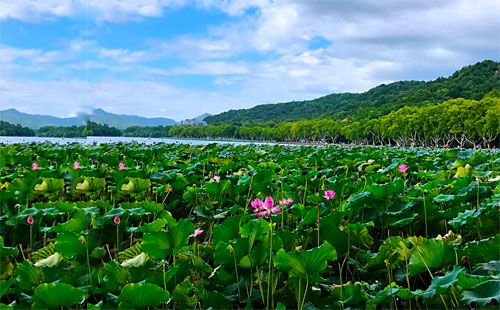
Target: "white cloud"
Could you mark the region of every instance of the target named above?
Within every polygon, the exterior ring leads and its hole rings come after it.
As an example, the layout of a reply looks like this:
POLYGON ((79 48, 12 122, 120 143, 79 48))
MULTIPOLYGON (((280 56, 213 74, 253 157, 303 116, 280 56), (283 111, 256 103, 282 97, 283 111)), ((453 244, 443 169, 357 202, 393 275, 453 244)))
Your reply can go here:
POLYGON ((0 0, 0 20, 10 18, 30 22, 34 22, 51 17, 67 17, 75 14, 73 0, 20 0, 16 1, 8 0, 0 0))
POLYGON ((0 20, 9 18, 21 20, 27 22, 38 22, 44 20, 49 20, 54 18, 69 17, 88 14, 99 21, 124 22, 130 19, 138 19, 148 17, 157 17, 162 16, 164 8, 169 7, 177 7, 182 5, 187 1, 181 0, 79 0, 0 0, 0 20))
POLYGON ((216 61, 214 62, 204 62, 196 63, 189 67, 177 67, 172 69, 169 73, 174 75, 181 74, 204 75, 237 75, 246 74, 250 72, 249 68, 248 68, 246 63, 240 62, 233 63, 229 62, 216 61))
MULTIPOLYGON (((172 39, 164 40, 143 38, 148 47, 138 50, 125 45, 111 48, 99 46, 94 41, 72 40, 59 50, 22 49, 0 45, 0 59, 4 80, 0 86, 9 91, 0 103, 32 102, 33 107, 50 106, 52 110, 73 108, 84 103, 115 112, 156 116, 159 110, 162 115, 179 119, 193 116, 192 111, 215 113, 234 108, 249 107, 257 104, 309 99, 335 92, 360 92, 382 83, 403 79, 428 79, 450 74, 461 67, 488 58, 498 59, 500 42, 500 2, 495 0, 438 0, 434 1, 400 0, 273 1, 261 0, 183 0, 173 1, 151 0, 88 0, 65 1, 61 0, 11 1, 0 0, 0 19, 12 18, 33 22, 62 17, 85 14, 87 3, 90 13, 98 21, 122 22, 162 16, 165 9, 194 4, 198 8, 220 10, 232 16, 231 21, 218 25, 207 25, 207 34, 180 33, 172 39), (162 78, 184 75, 215 76, 212 90, 178 88, 161 82, 162 78), (88 68, 106 71, 103 77, 87 86, 86 82, 64 74, 65 69, 83 70, 88 68), (45 70, 49 76, 64 77, 63 81, 33 81, 8 74, 45 70), (310 40, 318 37, 326 39, 330 44, 313 50, 309 46, 310 40), (96 59, 84 61, 76 56, 87 50, 96 59), (183 60, 186 65, 163 65, 173 58, 183 60), (129 73, 127 81, 119 81, 122 72, 129 73), (29 62, 30 66, 18 65, 19 60, 29 62), (162 64, 155 64, 160 59, 162 64)), ((87 39, 91 39, 94 33, 89 31, 87 39)))
POLYGON ((75 79, 68 79, 63 82, 55 81, 38 81, 9 78, 8 80, 0 78, 0 89, 2 93, 1 103, 12 103, 14 107, 25 113, 48 114, 63 117, 82 110, 88 110, 88 107, 102 108, 110 112, 122 114, 138 114, 148 117, 170 117, 177 120, 194 117, 198 114, 223 110, 229 102, 234 103, 241 102, 244 98, 228 96, 210 91, 189 91, 185 89, 176 88, 162 82, 146 80, 138 81, 119 81, 114 79, 97 82, 87 82, 75 79))

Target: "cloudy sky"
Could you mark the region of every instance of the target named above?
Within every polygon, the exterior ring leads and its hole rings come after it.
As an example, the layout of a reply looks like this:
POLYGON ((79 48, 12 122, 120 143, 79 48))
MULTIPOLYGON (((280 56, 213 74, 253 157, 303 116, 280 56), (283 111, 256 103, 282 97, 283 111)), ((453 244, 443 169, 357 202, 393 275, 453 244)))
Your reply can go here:
POLYGON ((287 1, 251 0, 0 0, 0 110, 14 107, 23 112, 67 116, 94 108, 101 108, 114 113, 169 117, 179 120, 207 112, 213 114, 230 109, 251 107, 257 104, 309 99, 335 92, 361 92, 379 84, 404 79, 428 80, 452 74, 457 68, 487 59, 500 60, 500 0, 291 0, 287 1))

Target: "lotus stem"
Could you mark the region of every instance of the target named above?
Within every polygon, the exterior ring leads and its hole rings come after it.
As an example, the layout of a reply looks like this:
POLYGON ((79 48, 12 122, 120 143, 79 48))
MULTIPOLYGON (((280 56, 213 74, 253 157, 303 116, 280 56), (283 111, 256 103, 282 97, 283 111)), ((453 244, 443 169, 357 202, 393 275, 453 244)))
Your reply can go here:
POLYGON ((120 250, 119 247, 119 225, 116 225, 116 247, 118 251, 120 250))
MULTIPOLYGON (((33 249, 32 236, 32 226, 34 226, 30 224, 29 226, 30 228, 30 242, 29 249, 31 250, 33 249)), ((32 255, 30 254, 29 254, 30 256, 32 255)))
POLYGON ((265 301, 263 291, 260 275, 260 272, 257 266, 256 265, 256 269, 258 281, 260 293, 263 304, 265 304, 265 301))
MULTIPOLYGON (((417 251, 417 253, 424 264, 431 278, 431 279, 435 279, 434 278, 426 262, 420 252, 420 251, 416 245, 415 248, 417 251)), ((447 304, 446 303, 442 295, 440 295, 440 298, 442 302, 445 307, 446 310, 448 310, 447 304)))
POLYGON ((428 231, 427 220, 426 203, 425 196, 425 192, 423 189, 423 200, 424 210, 424 214, 425 230, 426 238, 428 238, 428 231))
POLYGON ((89 276, 89 280, 90 286, 89 291, 93 290, 92 289, 92 277, 90 263, 88 248, 88 244, 87 240, 83 239, 85 244, 86 250, 86 259, 88 268, 89 276))
POLYGON ((318 204, 318 213, 317 226, 318 230, 317 235, 318 240, 317 241, 317 245, 319 248, 320 244, 320 207, 318 204))
POLYGON ((270 251, 269 264, 268 281, 267 300, 267 309, 270 309, 270 291, 271 285, 272 279, 271 281, 272 276, 271 272, 272 266, 272 258, 273 230, 273 226, 272 217, 270 217, 270 223, 271 227, 270 232, 270 251))
POLYGON ((234 252, 233 250, 233 255, 235 270, 237 280, 238 284, 238 298, 239 302, 241 302, 241 298, 240 283, 239 277, 237 264, 236 259, 234 252))

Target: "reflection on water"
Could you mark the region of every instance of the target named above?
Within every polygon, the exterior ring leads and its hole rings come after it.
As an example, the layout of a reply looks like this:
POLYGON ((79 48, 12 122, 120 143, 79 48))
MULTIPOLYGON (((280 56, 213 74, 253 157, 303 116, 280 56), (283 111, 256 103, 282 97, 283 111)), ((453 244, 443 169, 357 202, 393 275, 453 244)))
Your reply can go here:
POLYGON ((202 145, 206 145, 212 143, 217 143, 237 145, 256 144, 263 144, 254 142, 246 141, 211 140, 200 140, 178 139, 143 138, 137 137, 90 137, 78 139, 70 138, 35 137, 14 137, 0 136, 0 143, 9 144, 17 143, 46 142, 50 142, 62 144, 72 143, 76 142, 80 143, 95 144, 106 143, 129 142, 135 141, 141 143, 147 144, 162 143, 174 143, 181 144, 202 145))

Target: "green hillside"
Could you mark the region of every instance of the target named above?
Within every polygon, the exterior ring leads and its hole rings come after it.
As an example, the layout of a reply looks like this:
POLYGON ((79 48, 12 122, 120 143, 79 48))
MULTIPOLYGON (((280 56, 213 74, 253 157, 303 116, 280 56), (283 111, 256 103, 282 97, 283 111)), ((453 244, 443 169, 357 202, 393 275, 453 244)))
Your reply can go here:
POLYGON ((490 60, 487 60, 465 67, 446 78, 440 77, 435 80, 426 82, 420 81, 401 81, 388 84, 382 84, 363 93, 348 93, 332 94, 312 100, 272 104, 259 105, 249 109, 232 110, 205 118, 209 124, 230 124, 273 121, 277 122, 329 118, 340 120, 346 118, 362 119, 367 117, 371 118, 387 114, 404 106, 419 106, 437 103, 452 99, 459 98, 479 100, 492 89, 500 89, 500 77, 499 73, 500 63, 490 60))

